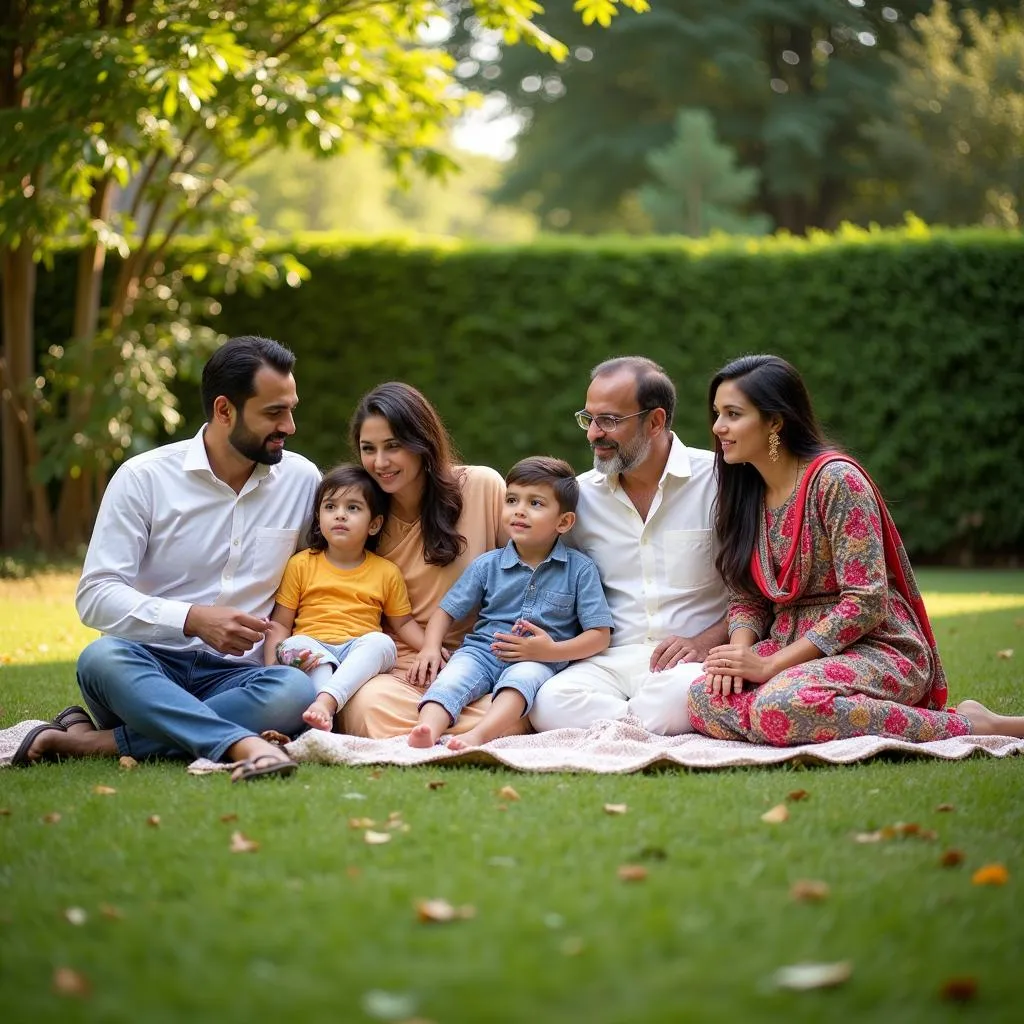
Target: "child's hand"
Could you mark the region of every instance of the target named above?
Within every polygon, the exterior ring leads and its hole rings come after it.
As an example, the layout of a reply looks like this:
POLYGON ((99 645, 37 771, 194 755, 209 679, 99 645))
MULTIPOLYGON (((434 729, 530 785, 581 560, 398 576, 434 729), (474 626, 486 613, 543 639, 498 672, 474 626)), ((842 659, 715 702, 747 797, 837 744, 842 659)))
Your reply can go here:
POLYGON ((511 633, 495 633, 491 649, 497 658, 503 662, 510 663, 532 661, 540 662, 559 661, 556 643, 543 629, 525 620, 519 620, 514 625, 511 633))
POLYGON ((425 648, 420 651, 412 665, 408 670, 406 676, 408 682, 415 686, 425 689, 433 682, 446 659, 441 649, 430 650, 425 648))
POLYGON ((278 664, 296 667, 305 672, 310 672, 321 663, 322 655, 314 654, 307 649, 286 648, 287 641, 283 641, 277 645, 276 652, 278 664))

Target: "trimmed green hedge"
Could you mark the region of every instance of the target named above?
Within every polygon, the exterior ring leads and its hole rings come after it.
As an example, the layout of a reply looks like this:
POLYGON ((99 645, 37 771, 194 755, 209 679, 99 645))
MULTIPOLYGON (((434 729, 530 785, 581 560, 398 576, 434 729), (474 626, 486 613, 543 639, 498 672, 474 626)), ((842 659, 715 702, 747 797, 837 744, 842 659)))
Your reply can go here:
MULTIPOLYGON (((935 232, 914 225, 897 232, 845 232, 835 237, 703 243, 645 239, 553 240, 511 249, 304 237, 289 244, 312 274, 300 288, 226 296, 215 326, 229 334, 263 332, 295 349, 301 402, 295 446, 323 466, 349 456, 346 421, 358 396, 382 380, 403 379, 419 387, 437 404, 466 460, 490 464, 502 471, 525 454, 547 451, 586 469, 590 454, 571 414, 583 404, 590 366, 611 355, 641 353, 665 365, 680 390, 675 430, 692 446, 709 445, 706 384, 718 366, 744 352, 775 352, 801 368, 831 435, 865 463, 884 490, 912 555, 947 561, 1017 560, 1024 547, 1024 237, 978 231, 935 232)), ((72 269, 61 264, 40 281, 40 315, 59 314, 72 269)), ((191 423, 199 420, 198 400, 193 393, 181 396, 191 423)), ((56 323, 40 324, 40 343, 61 336, 56 323)))

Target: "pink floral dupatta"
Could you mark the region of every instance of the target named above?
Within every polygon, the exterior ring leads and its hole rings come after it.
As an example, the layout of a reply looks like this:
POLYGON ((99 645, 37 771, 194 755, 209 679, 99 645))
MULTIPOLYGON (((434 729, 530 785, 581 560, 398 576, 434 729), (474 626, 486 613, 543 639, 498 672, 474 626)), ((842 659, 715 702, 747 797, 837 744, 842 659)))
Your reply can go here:
POLYGON ((800 485, 794 506, 793 540, 777 578, 773 576, 770 558, 762 558, 762 547, 767 551, 766 525, 762 519, 760 543, 755 544, 751 560, 751 573, 761 593, 776 604, 788 604, 802 593, 806 580, 800 556, 802 551, 810 552, 813 548, 808 512, 809 498, 812 483, 824 466, 835 461, 847 462, 861 472, 869 483, 879 510, 881 531, 887 572, 915 614, 923 635, 931 648, 934 666, 929 690, 917 706, 935 710, 944 710, 947 697, 947 683, 928 616, 901 538, 879 490, 863 468, 852 457, 836 452, 826 452, 814 459, 807 468, 800 485))

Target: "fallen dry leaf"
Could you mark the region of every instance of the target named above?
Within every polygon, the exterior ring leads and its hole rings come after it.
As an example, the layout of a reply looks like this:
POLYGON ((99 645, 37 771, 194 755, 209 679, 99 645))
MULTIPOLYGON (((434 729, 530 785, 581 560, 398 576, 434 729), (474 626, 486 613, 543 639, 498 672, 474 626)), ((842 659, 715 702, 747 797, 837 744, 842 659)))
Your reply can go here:
POLYGON ((415 907, 418 920, 423 923, 446 923, 456 920, 473 918, 476 912, 474 907, 468 905, 456 907, 444 899, 435 898, 416 901, 415 907))
POLYGON ((856 833, 853 838, 855 842, 862 844, 875 843, 880 842, 886 838, 890 838, 890 836, 884 836, 881 830, 873 832, 868 832, 856 833))
POLYGON ((996 652, 996 657, 1000 659, 1011 659, 1014 655, 1014 649, 1004 649, 996 652))
POLYGON ((99 908, 100 913, 105 919, 112 920, 122 920, 124 915, 122 911, 115 906, 107 904, 101 904, 99 908))
POLYGON ((517 801, 522 798, 512 786, 508 785, 501 788, 498 792, 498 796, 505 800, 512 801, 517 801))
POLYGON ((71 924, 76 926, 80 926, 85 924, 87 920, 87 913, 83 908, 77 907, 70 907, 65 910, 64 915, 65 919, 71 924))
POLYGON ((790 802, 797 802, 808 799, 810 795, 809 792, 804 789, 798 789, 788 793, 786 799, 790 802))
POLYGON ((628 804, 618 804, 606 803, 603 808, 606 813, 612 815, 622 815, 627 813, 628 809, 628 804))
POLYGON ((993 864, 985 865, 975 871, 971 879, 973 885, 1005 885, 1009 878, 1009 873, 1006 867, 998 862, 993 864))
POLYGON ((368 778, 369 780, 376 781, 382 777, 383 773, 382 769, 375 769, 369 773, 368 778))
POLYGON ((232 812, 230 813, 226 813, 220 816, 220 822, 225 823, 233 822, 238 820, 238 814, 232 812))
POLYGON ((249 839, 240 831, 234 831, 231 836, 230 849, 231 853, 244 853, 255 852, 259 850, 260 846, 259 842, 249 839))
POLYGON ((816 902, 824 900, 829 896, 830 888, 824 881, 800 879, 794 882, 790 888, 790 897, 797 901, 816 902))
POLYGON ((944 851, 940 858, 940 865, 943 867, 952 867, 960 865, 965 859, 965 855, 961 850, 952 848, 944 851))
POLYGON ((904 838, 911 837, 933 842, 939 836, 934 830, 922 828, 918 823, 897 823, 891 826, 886 826, 874 832, 858 833, 854 835, 854 840, 859 843, 875 843, 890 840, 899 837, 904 838))
POLYGON ((760 816, 761 820, 766 823, 775 824, 782 823, 788 820, 789 816, 788 808, 783 803, 775 806, 760 816))
POLYGON ((438 790, 442 788, 446 785, 446 782, 442 780, 431 780, 426 783, 426 788, 431 791, 438 790))
POLYGON ((620 865, 617 871, 618 878, 623 881, 630 882, 647 880, 649 870, 641 865, 631 864, 620 865))
POLYGON ((364 834, 364 842, 369 845, 378 845, 387 843, 391 841, 392 837, 391 833, 385 833, 373 831, 368 829, 364 834))
POLYGON ((139 763, 136 759, 128 755, 124 755, 119 758, 119 767, 125 770, 132 770, 138 767, 139 763))
POLYGON ((934 809, 938 812, 951 812, 955 810, 955 805, 948 803, 941 803, 934 809))
POLYGON ((853 965, 849 960, 833 963, 801 963, 780 968, 775 972, 774 981, 778 987, 798 991, 803 991, 836 986, 848 980, 852 974, 853 965))
POLYGON ((10 816, 12 812, 9 808, 0 808, 0 816, 10 816))
POLYGON ((271 729, 263 731, 260 735, 262 739, 275 745, 282 746, 290 742, 290 737, 276 730, 271 729))
POLYGON ((349 818, 348 825, 350 829, 366 829, 374 827, 375 823, 373 819, 365 817, 359 818, 349 818))
POLYGON ((117 789, 104 785, 98 784, 93 786, 93 792, 98 795, 113 795, 117 793, 117 789))
POLYGON ((967 1002, 973 1000, 977 993, 978 984, 975 978, 967 976, 949 978, 943 983, 940 989, 940 996, 943 1000, 955 1002, 967 1002))
POLYGON ((45 824, 51 824, 58 823, 61 819, 61 814, 58 812, 50 812, 42 816, 41 820, 45 824))
POLYGON ((159 827, 161 823, 161 819, 159 815, 154 814, 147 817, 147 825, 154 827, 159 827))
POLYGON ((67 967, 60 967, 55 969, 52 979, 52 987, 54 992, 59 995, 71 997, 86 998, 91 994, 91 985, 87 977, 79 972, 67 967))

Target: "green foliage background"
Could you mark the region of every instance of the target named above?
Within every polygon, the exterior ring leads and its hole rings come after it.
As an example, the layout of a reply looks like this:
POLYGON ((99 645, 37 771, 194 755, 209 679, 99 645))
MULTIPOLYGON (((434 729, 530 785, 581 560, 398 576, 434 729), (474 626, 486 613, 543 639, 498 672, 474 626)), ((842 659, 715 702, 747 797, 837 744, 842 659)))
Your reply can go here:
MULTIPOLYGON (((360 394, 381 381, 400 378, 418 386, 436 403, 465 459, 505 469, 525 454, 545 452, 565 457, 581 471, 589 466, 589 451, 571 413, 583 405, 589 368, 610 355, 639 353, 663 363, 677 384, 680 397, 675 429, 692 446, 709 446, 706 385, 717 367, 741 353, 769 351, 789 359, 803 372, 831 436, 864 462, 884 490, 912 555, 947 561, 1018 560, 1024 547, 1024 237, 977 230, 933 232, 914 224, 901 231, 693 243, 675 239, 560 239, 502 248, 450 243, 418 244, 308 236, 287 242, 311 273, 301 287, 226 295, 214 326, 227 334, 260 333, 278 338, 295 350, 301 403, 294 446, 324 466, 348 457, 347 420, 360 394)), ((61 300, 72 280, 73 261, 63 258, 40 281, 40 346, 67 338, 69 312, 61 300)), ((190 428, 201 422, 196 386, 176 381, 190 428)))

